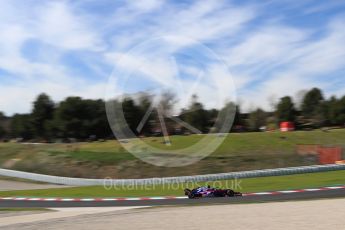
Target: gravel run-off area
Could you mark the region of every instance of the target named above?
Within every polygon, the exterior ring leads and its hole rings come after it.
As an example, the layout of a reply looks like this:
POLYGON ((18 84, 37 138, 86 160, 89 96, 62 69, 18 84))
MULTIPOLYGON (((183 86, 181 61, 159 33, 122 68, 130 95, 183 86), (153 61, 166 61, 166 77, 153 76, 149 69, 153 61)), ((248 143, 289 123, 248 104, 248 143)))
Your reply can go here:
MULTIPOLYGON (((93 229, 139 229, 143 230, 160 229, 170 230, 181 229, 241 229, 246 230, 250 229, 263 230, 292 229, 296 230, 323 229, 344 229, 345 198, 339 199, 330 199, 302 201, 227 205, 196 206, 139 208, 130 209, 94 208, 60 209, 53 213, 45 214, 29 214, 26 219, 32 220, 22 224, 23 216, 18 217, 18 223, 4 226, 1 226, 5 229, 71 229, 76 230, 93 229)), ((0 223, 5 224, 5 221, 12 221, 16 219, 0 218, 0 223)))

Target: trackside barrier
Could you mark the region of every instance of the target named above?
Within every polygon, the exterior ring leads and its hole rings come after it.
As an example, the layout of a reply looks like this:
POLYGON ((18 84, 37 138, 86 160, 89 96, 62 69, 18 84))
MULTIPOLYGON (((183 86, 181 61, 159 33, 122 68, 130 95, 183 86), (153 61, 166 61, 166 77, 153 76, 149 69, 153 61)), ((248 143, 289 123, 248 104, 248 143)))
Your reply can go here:
POLYGON ((340 170, 345 170, 345 164, 329 164, 327 165, 318 165, 295 167, 282 168, 258 170, 213 174, 189 176, 173 177, 158 178, 136 179, 94 179, 74 178, 54 176, 26 172, 4 169, 0 169, 0 175, 4 176, 13 177, 32 180, 35 181, 66 185, 77 186, 108 185, 124 186, 135 185, 146 185, 161 184, 176 183, 193 182, 212 181, 219 180, 234 179, 274 176, 308 173, 331 171, 340 170))

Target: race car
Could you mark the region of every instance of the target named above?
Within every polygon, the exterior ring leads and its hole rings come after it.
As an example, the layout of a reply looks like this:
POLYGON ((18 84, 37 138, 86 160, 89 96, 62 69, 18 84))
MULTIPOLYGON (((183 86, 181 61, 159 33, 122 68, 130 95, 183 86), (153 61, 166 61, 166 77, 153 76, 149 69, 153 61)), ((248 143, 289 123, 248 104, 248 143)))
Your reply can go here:
POLYGON ((187 195, 189 199, 201 198, 208 197, 229 197, 242 196, 242 193, 233 191, 232 189, 227 189, 213 188, 209 186, 205 187, 200 187, 192 189, 192 190, 187 188, 184 190, 186 197, 187 195))

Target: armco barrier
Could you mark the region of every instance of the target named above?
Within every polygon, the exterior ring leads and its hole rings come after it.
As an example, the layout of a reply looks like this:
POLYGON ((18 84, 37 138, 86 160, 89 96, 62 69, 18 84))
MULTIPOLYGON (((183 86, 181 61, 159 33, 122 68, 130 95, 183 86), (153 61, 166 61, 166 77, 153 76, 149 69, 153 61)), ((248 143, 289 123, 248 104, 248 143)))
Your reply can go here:
POLYGON ((345 165, 341 164, 329 164, 327 165, 318 165, 295 167, 282 168, 258 170, 226 173, 202 175, 189 176, 173 177, 158 178, 136 179, 93 179, 75 178, 52 176, 5 169, 0 169, 0 175, 4 176, 13 177, 32 180, 35 181, 66 185, 79 186, 102 185, 123 186, 130 185, 140 185, 161 184, 172 183, 193 182, 210 181, 240 178, 248 178, 272 176, 289 175, 294 174, 309 173, 340 170, 345 170, 345 165))

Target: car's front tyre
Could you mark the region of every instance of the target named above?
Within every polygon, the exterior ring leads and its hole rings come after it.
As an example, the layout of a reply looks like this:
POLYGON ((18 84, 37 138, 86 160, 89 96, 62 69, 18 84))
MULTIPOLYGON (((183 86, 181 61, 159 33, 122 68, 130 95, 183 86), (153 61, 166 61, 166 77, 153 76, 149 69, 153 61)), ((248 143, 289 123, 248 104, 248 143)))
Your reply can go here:
POLYGON ((229 189, 227 190, 226 191, 226 196, 229 197, 234 197, 235 196, 235 192, 233 190, 229 189))

